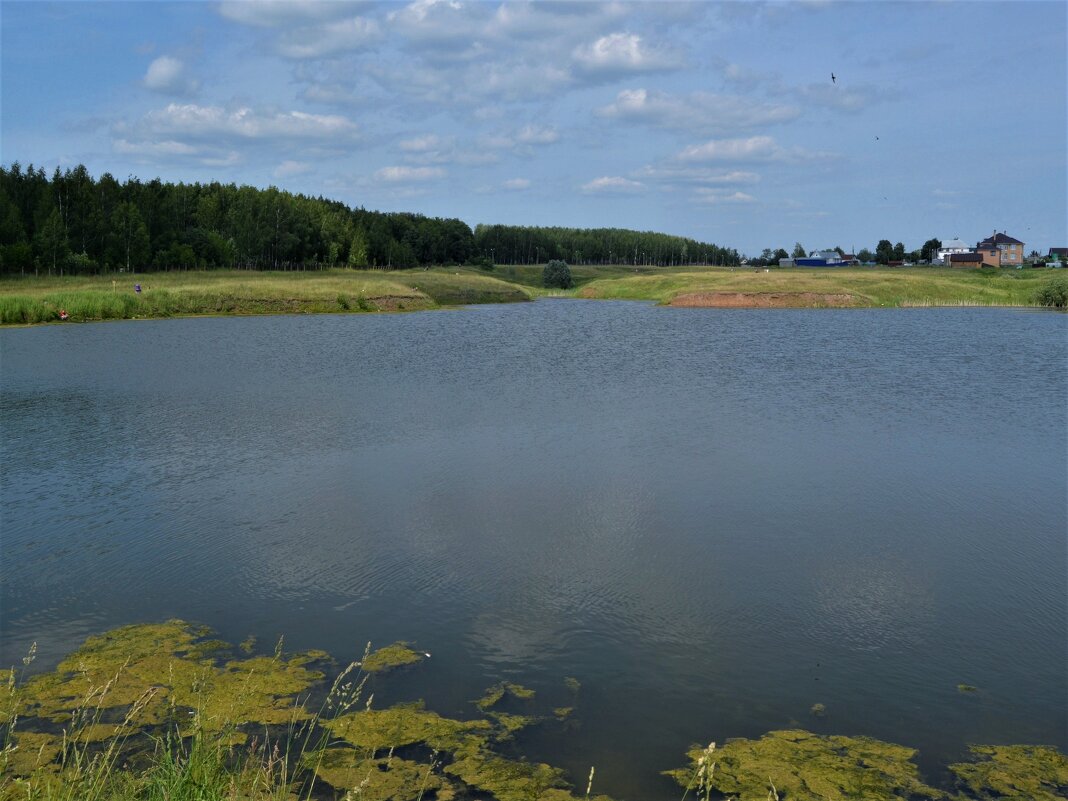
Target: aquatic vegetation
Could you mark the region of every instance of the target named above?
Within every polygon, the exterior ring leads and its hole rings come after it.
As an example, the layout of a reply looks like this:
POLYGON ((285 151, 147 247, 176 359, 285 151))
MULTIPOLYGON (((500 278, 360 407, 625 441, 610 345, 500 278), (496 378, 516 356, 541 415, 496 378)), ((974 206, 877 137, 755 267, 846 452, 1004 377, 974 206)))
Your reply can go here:
POLYGON ((581 684, 578 679, 571 677, 564 677, 564 686, 573 693, 577 694, 581 688, 581 684))
MULTIPOLYGON (((712 788, 739 801, 766 801, 772 784, 781 798, 791 801, 834 801, 863 798, 867 801, 890 801, 894 799, 938 799, 942 793, 921 783, 916 765, 912 761, 916 750, 864 737, 820 736, 801 730, 773 731, 757 740, 740 739, 731 741, 714 752, 715 767, 707 781, 712 788)), ((698 772, 708 768, 708 749, 696 745, 688 754, 691 766, 667 772, 683 787, 691 787, 698 772)))
MULTIPOLYGON (((129 722, 135 726, 160 724, 180 708, 197 709, 206 730, 221 731, 226 725, 249 723, 277 724, 307 718, 309 714, 296 701, 296 696, 324 677, 322 673, 307 669, 306 664, 326 657, 323 652, 310 652, 283 658, 254 657, 217 666, 215 656, 231 648, 226 642, 204 639, 210 630, 175 620, 160 624, 143 624, 128 626, 87 639, 83 646, 62 661, 54 672, 34 677, 16 691, 15 708, 21 716, 41 717, 54 723, 83 722, 85 717, 117 718, 127 709, 136 708, 136 713, 129 722)), ((89 739, 105 739, 119 732, 108 733, 97 724, 97 732, 80 727, 89 739)))
POLYGON ((1068 757, 1049 746, 1010 745, 1006 746, 971 746, 970 750, 978 759, 974 762, 952 764, 948 767, 955 773, 962 788, 968 791, 969 797, 992 801, 1062 801, 1068 797, 1068 757))
POLYGON ((421 798, 434 798, 438 801, 447 801, 455 796, 455 791, 448 779, 434 771, 434 763, 421 763, 396 757, 374 759, 362 758, 360 753, 351 749, 332 748, 320 753, 308 756, 314 757, 314 769, 320 778, 338 790, 352 790, 363 801, 416 801, 421 798))
POLYGON ((442 717, 431 711, 426 710, 423 702, 413 702, 380 710, 368 709, 343 715, 331 720, 322 721, 322 725, 337 737, 355 746, 372 751, 400 747, 415 744, 425 744, 436 750, 454 750, 464 745, 473 734, 481 741, 478 734, 490 732, 491 724, 486 720, 460 721, 442 717))
POLYGON ((978 688, 969 684, 961 683, 957 685, 957 690, 962 693, 973 693, 977 692, 978 688))
MULTIPOLYGON (((418 701, 378 710, 360 699, 368 674, 361 665, 381 654, 381 672, 394 663, 411 664, 411 648, 400 642, 348 665, 327 689, 317 665, 329 658, 323 651, 284 654, 280 641, 274 654, 232 659, 233 646, 209 637, 209 630, 173 619, 165 623, 129 626, 90 638, 51 672, 20 682, 17 671, 8 670, 0 690, 0 801, 134 801, 231 798, 246 801, 305 801, 337 792, 366 801, 450 801, 457 798, 491 798, 500 801, 574 801, 577 797, 562 769, 500 754, 500 746, 532 724, 567 720, 573 707, 556 707, 551 718, 515 714, 508 703, 530 702, 535 691, 508 681, 493 686, 476 702, 486 719, 458 720, 441 716, 418 701), (308 693, 322 699, 319 713, 308 711, 308 693)), ((950 796, 921 782, 913 749, 863 737, 821 736, 799 729, 691 749, 688 766, 666 773, 705 800, 721 795, 740 801, 844 801, 849 798, 870 801, 1051 801, 1068 797, 1068 759, 1054 748, 1039 746, 973 746, 974 761, 951 765, 959 795, 950 796)), ((584 799, 611 801, 605 796, 591 797, 593 770, 584 799)))
POLYGON ((478 708, 484 711, 493 707, 508 695, 518 700, 529 700, 534 698, 535 691, 518 684, 507 682, 501 682, 487 689, 483 696, 474 702, 478 708))
POLYGON ((423 653, 412 650, 408 643, 398 642, 372 652, 362 660, 362 669, 369 673, 383 672, 406 665, 418 663, 426 657, 423 653))
POLYGON ((810 713, 815 717, 821 718, 826 716, 826 708, 824 704, 820 703, 814 703, 810 709, 810 713))
MULTIPOLYGON (((570 801, 574 798, 561 770, 542 763, 534 763, 506 759, 476 746, 466 748, 457 753, 454 762, 445 766, 446 773, 454 775, 467 785, 490 794, 499 801, 528 801, 533 798, 542 801, 570 801)), ((595 796, 593 801, 611 801, 605 796, 595 796)))

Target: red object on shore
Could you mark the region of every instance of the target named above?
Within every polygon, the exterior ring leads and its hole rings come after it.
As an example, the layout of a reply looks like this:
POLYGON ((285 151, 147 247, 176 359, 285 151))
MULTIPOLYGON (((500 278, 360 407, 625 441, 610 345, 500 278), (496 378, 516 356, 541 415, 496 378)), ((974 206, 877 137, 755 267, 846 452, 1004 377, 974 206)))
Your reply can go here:
POLYGON ((61 320, 67 320, 69 317, 68 313, 64 310, 60 309, 59 316, 61 320))

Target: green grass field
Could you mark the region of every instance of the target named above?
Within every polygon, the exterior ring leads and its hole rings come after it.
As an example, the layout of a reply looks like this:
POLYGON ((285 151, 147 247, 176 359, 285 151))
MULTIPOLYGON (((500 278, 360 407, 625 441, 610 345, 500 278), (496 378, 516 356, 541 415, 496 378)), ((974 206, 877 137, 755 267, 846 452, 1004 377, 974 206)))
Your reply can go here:
POLYGON ((574 287, 566 291, 541 288, 541 265, 498 266, 492 273, 468 268, 390 271, 255 272, 249 271, 174 272, 76 277, 13 277, 0 279, 0 325, 21 325, 58 322, 64 309, 72 322, 158 317, 298 313, 349 313, 423 310, 467 304, 523 301, 546 295, 604 299, 633 299, 670 303, 678 296, 729 293, 743 296, 739 304, 755 298, 753 305, 840 305, 872 307, 980 305, 1034 306, 1037 292, 1052 280, 1048 270, 958 270, 923 268, 898 269, 750 270, 718 268, 667 268, 616 266, 573 266, 574 287), (142 292, 134 293, 134 283, 140 283, 142 292))

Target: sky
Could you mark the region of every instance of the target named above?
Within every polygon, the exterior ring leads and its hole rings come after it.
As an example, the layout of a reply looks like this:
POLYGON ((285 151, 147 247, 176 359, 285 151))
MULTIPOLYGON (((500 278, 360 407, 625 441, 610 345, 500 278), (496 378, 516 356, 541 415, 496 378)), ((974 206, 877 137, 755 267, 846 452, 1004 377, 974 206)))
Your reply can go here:
POLYGON ((486 2, 419 0, 410 3, 249 1, 197 2, 3 2, 0 9, 0 162, 65 168, 84 163, 93 175, 273 186, 373 209, 460 218, 468 223, 637 228, 687 236, 757 255, 764 247, 871 249, 884 237, 914 250, 930 238, 978 241, 998 229, 1025 242, 1027 250, 1068 246, 1068 4, 1061 2, 486 2))

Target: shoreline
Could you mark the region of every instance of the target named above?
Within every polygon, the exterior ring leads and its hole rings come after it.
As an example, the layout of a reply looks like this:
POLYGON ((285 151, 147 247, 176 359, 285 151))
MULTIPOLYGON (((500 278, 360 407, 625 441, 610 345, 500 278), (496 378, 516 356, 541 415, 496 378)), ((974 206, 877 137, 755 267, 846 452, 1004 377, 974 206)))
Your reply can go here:
POLYGON ((946 308, 975 307, 1052 309, 1039 303, 1034 295, 1058 273, 1046 270, 1025 273, 918 268, 907 272, 900 269, 828 270, 749 272, 720 268, 652 269, 640 270, 624 267, 574 267, 575 286, 567 290, 547 290, 540 286, 541 268, 536 265, 498 267, 493 271, 464 268, 394 271, 241 272, 237 271, 169 272, 113 276, 11 277, 0 279, 0 328, 116 320, 304 314, 400 313, 495 303, 525 302, 544 297, 596 300, 643 300, 669 307, 755 309, 782 308, 946 308))

